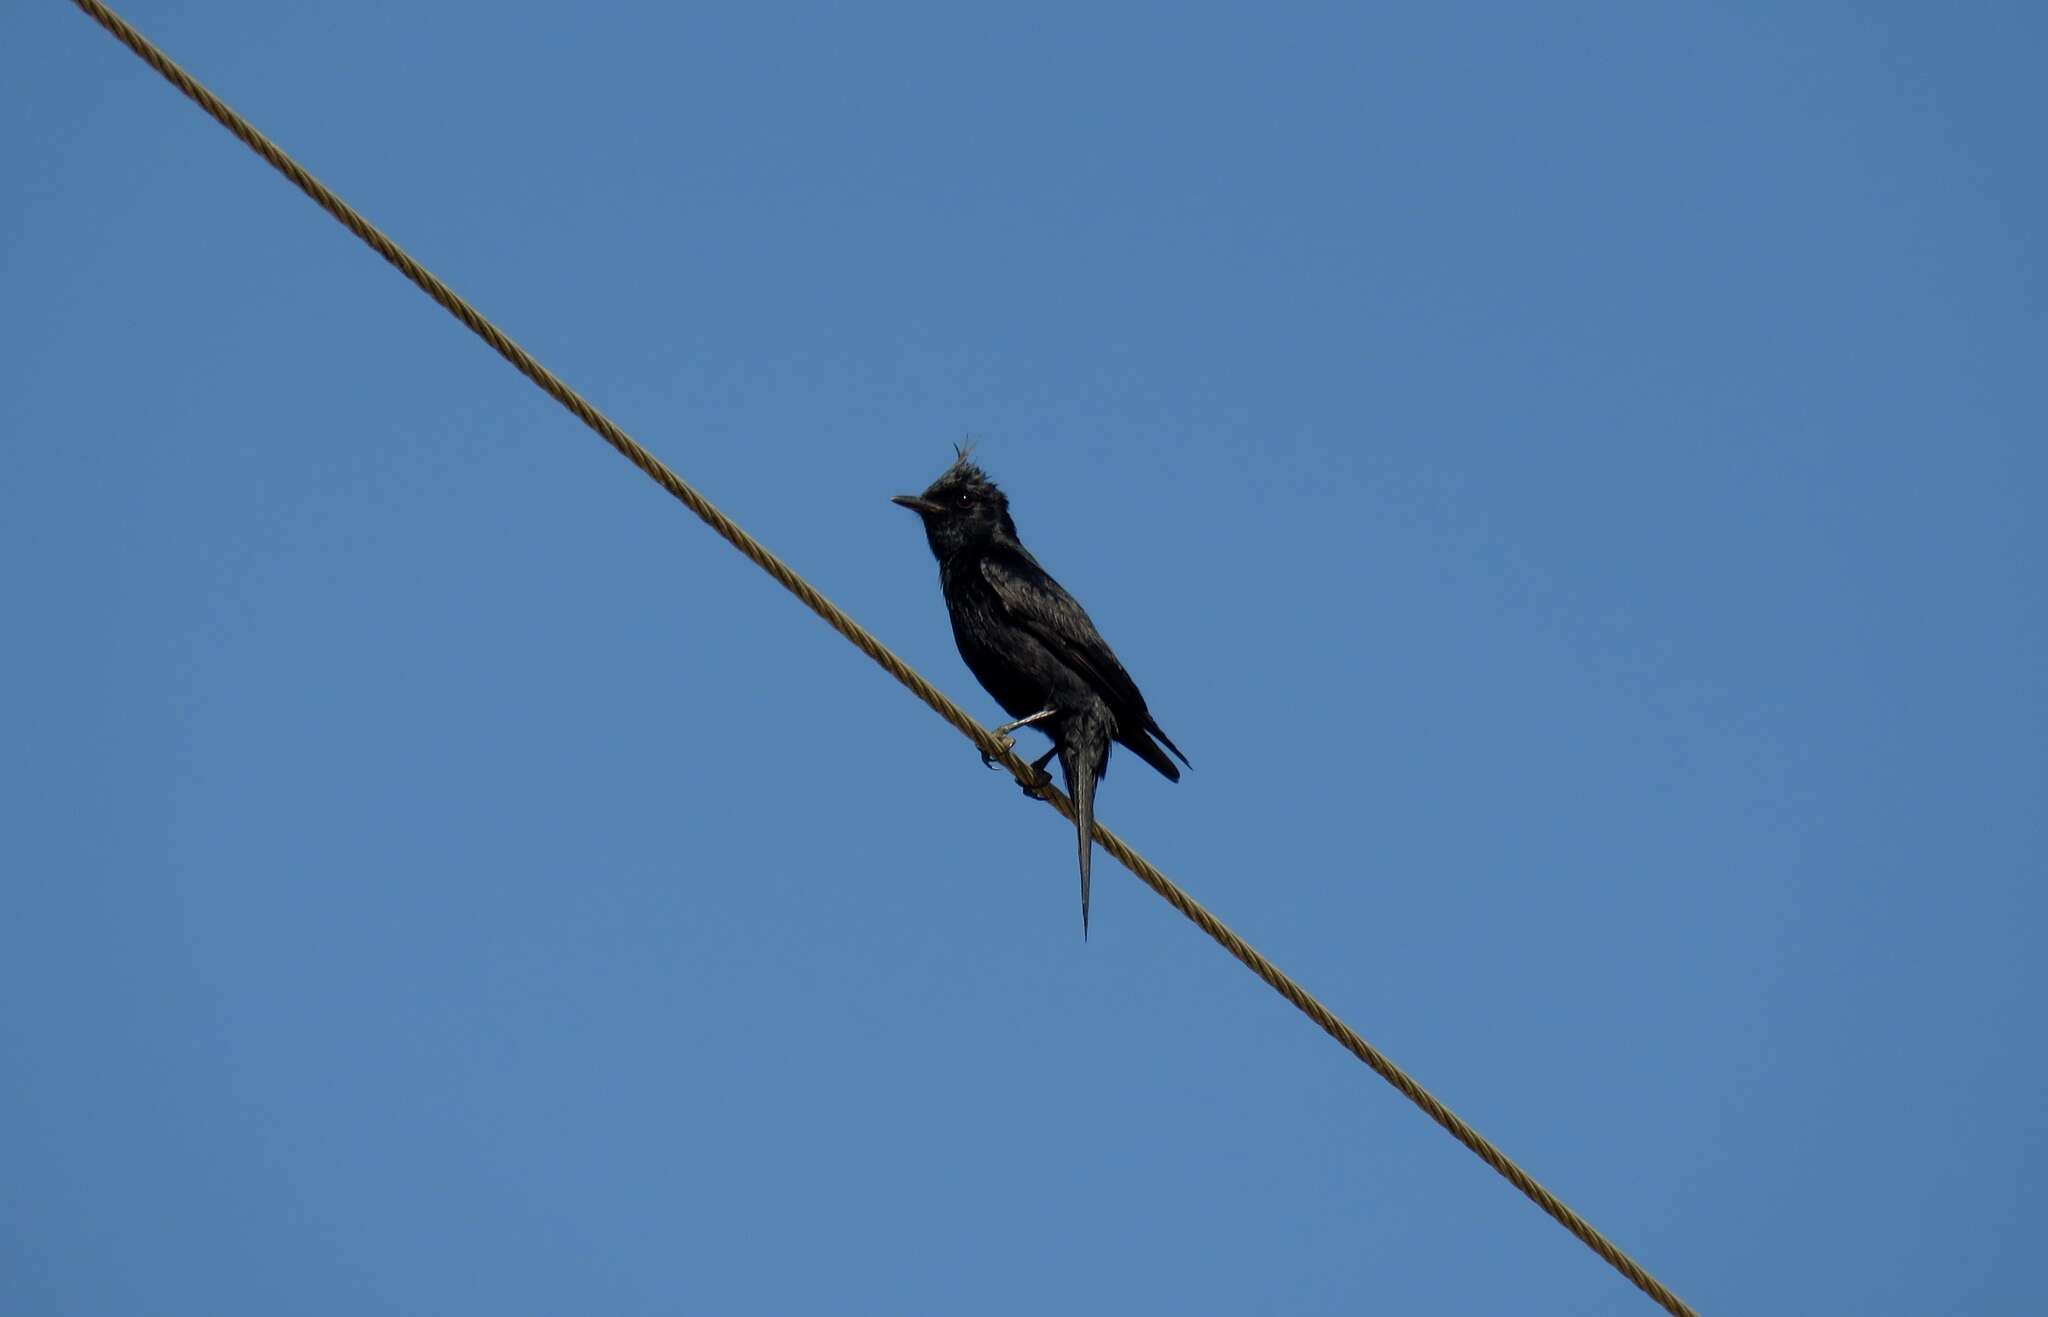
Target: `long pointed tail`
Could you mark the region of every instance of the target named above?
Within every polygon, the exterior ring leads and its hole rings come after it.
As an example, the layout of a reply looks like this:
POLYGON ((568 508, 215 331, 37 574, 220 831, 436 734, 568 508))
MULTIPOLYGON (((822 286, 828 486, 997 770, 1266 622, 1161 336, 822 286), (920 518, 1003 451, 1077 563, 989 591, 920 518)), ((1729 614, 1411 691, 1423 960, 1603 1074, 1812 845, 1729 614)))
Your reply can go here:
POLYGON ((1084 941, 1088 933, 1090 900, 1094 793, 1104 769, 1109 741, 1109 720, 1083 716, 1069 719, 1060 744, 1059 755, 1068 793, 1074 804, 1077 834, 1084 941))

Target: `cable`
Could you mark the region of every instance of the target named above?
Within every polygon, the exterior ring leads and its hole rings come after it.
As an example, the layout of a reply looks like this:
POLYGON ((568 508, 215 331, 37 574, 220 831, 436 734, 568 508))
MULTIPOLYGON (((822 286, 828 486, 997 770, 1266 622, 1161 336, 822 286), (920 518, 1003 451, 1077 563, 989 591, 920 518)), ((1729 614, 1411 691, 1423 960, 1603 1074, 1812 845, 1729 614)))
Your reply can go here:
MULTIPOLYGON (((1038 785, 1025 762, 1006 751, 979 723, 532 356, 122 19, 98 0, 72 0, 80 8, 526 376, 891 675, 1027 787, 1038 785)), ((1093 837, 1120 863, 1620 1273, 1676 1317, 1696 1317, 1695 1311, 1289 977, 1098 821, 1093 837)), ((1056 787, 1041 794, 1071 822, 1072 804, 1056 787)))

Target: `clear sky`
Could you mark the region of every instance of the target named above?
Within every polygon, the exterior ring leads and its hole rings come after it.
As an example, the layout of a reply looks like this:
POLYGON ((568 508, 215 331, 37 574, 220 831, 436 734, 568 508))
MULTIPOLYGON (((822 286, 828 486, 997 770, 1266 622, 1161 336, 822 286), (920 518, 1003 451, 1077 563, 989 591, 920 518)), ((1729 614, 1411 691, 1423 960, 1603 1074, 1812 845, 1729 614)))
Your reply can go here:
MULTIPOLYGON (((1101 816, 1704 1312, 1910 1314, 2042 1311, 2048 686, 2045 676, 2048 19, 2038 4, 827 5, 130 3, 127 16, 978 716, 998 716, 957 659, 918 526, 886 496, 922 487, 972 435, 1035 553, 1090 609, 1195 767, 1174 787, 1123 755, 1101 790, 1101 816)), ((7 703, 0 757, 0 1310, 25 1314, 1648 1313, 1648 1302, 1119 868, 1098 860, 1092 942, 1081 941, 1070 830, 64 2, 0 9, 0 577, 7 703)))

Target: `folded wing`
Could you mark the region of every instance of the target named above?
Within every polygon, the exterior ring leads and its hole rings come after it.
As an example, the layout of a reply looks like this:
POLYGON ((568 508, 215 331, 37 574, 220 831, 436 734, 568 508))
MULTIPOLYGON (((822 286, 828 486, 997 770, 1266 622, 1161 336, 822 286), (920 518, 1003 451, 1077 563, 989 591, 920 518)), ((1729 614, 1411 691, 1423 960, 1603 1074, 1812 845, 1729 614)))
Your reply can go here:
POLYGON ((1151 717, 1143 696, 1079 603, 1026 553, 1002 550, 986 555, 981 562, 982 573, 1009 616, 1090 683, 1117 716, 1117 738, 1169 779, 1178 781, 1179 771, 1147 736, 1155 737, 1186 765, 1187 759, 1151 717))

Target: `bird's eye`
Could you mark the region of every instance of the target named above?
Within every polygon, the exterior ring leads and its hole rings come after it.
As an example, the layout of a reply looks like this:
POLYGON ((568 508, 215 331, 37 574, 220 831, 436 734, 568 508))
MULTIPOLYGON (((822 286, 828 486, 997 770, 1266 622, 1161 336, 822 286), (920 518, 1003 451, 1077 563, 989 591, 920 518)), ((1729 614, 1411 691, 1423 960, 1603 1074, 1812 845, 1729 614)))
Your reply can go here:
POLYGON ((968 493, 963 492, 956 496, 955 501, 958 506, 962 508, 966 508, 971 506, 973 502, 972 496, 968 493))

